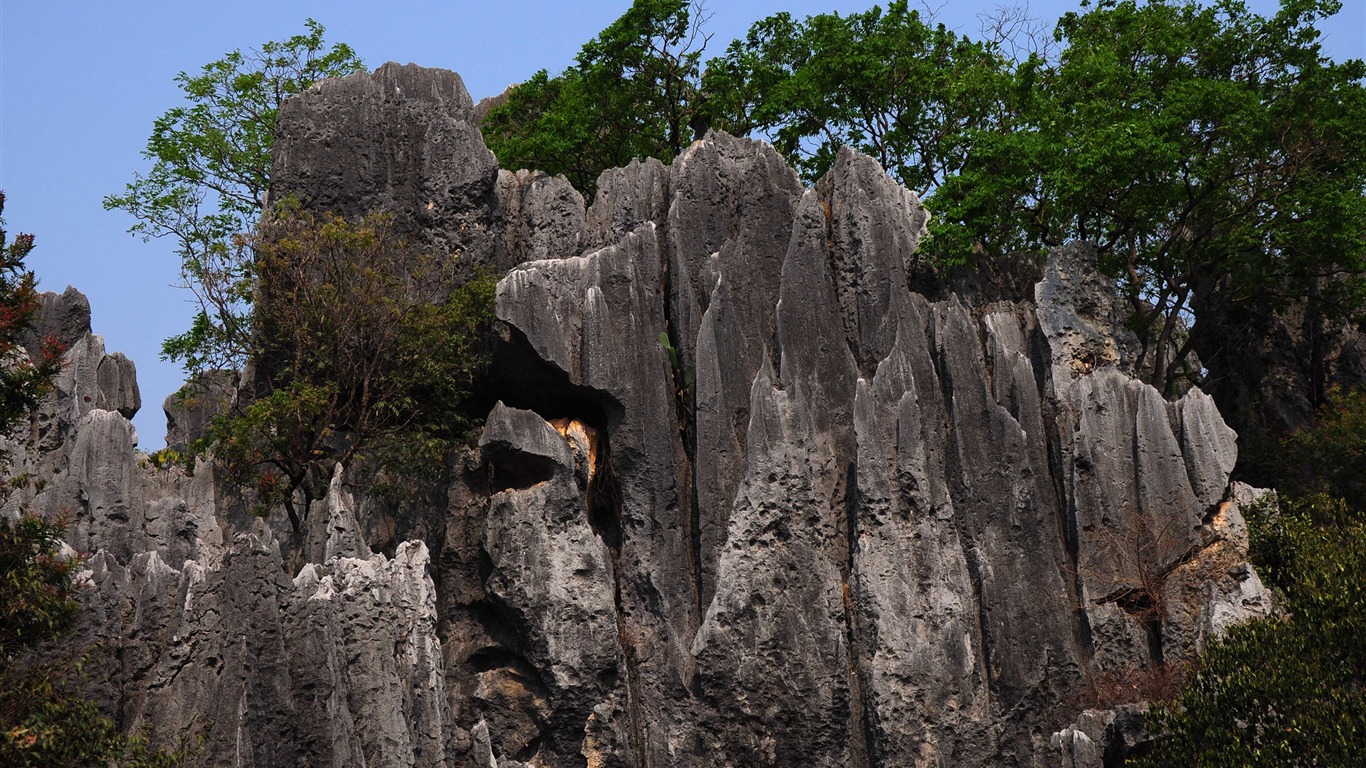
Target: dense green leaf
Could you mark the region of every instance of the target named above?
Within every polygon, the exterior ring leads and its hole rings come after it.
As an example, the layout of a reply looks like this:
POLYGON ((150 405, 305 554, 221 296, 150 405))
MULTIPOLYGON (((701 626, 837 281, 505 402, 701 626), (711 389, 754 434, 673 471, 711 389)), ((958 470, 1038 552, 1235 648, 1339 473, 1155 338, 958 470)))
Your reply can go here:
POLYGON ((216 456, 238 481, 255 483, 263 514, 282 504, 298 531, 313 500, 322 497, 335 465, 359 466, 386 479, 433 477, 444 471, 446 454, 474 423, 471 397, 488 359, 479 345, 493 314, 495 276, 483 271, 463 280, 457 257, 440 257, 411 248, 394 230, 392 216, 375 214, 355 222, 329 215, 315 216, 287 203, 255 237, 243 241, 260 278, 260 331, 252 341, 251 358, 257 377, 254 394, 214 422, 208 440, 216 456))
POLYGON ((105 197, 104 208, 124 210, 138 220, 129 231, 146 239, 170 237, 181 259, 181 277, 200 305, 191 329, 165 341, 162 357, 182 362, 189 373, 242 366, 247 356, 252 318, 253 264, 236 258, 242 253, 233 240, 254 228, 270 186, 270 166, 277 114, 281 101, 320 80, 363 70, 361 60, 344 43, 326 47, 323 26, 309 18, 306 32, 247 52, 234 51, 192 73, 181 72, 175 79, 187 101, 156 119, 143 156, 153 164, 145 174, 136 174, 122 194, 105 197))
POLYGON ((564 175, 578 189, 591 198, 601 171, 628 164, 632 159, 654 157, 667 164, 695 138, 699 111, 698 87, 702 54, 708 39, 701 29, 706 16, 700 4, 686 0, 636 0, 625 14, 582 48, 574 64, 554 78, 544 70, 511 90, 505 103, 492 110, 483 123, 484 137, 504 168, 529 168, 564 175))

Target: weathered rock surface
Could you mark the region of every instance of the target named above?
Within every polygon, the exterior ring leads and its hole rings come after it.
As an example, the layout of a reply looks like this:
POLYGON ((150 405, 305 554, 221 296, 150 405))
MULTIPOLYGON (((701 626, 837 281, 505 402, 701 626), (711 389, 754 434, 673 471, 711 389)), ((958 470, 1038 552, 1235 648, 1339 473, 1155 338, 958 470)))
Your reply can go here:
POLYGON ((91 331, 91 311, 87 297, 74 287, 68 286, 63 293, 45 292, 39 295, 39 307, 34 325, 24 336, 22 344, 31 357, 38 358, 44 344, 50 340, 67 350, 91 331))
POLYGON ((932 300, 913 291, 927 215, 915 195, 892 182, 872 160, 844 149, 823 181, 806 190, 769 145, 712 133, 667 166, 648 160, 604 173, 591 207, 560 178, 498 171, 479 137, 469 97, 454 74, 388 64, 375 73, 322 84, 288 103, 281 114, 276 193, 344 214, 390 209, 426 244, 507 269, 496 298, 504 339, 494 378, 501 388, 477 447, 452 460, 445 505, 381 530, 366 522, 367 496, 339 473, 298 540, 282 541, 264 521, 248 525, 204 464, 191 476, 140 467, 124 412, 135 405, 129 368, 86 337, 46 419, 25 438, 25 463, 49 481, 20 501, 47 513, 78 509, 72 544, 92 552, 89 634, 105 639, 103 699, 125 727, 151 726, 160 739, 203 732, 210 765, 661 766, 665 765, 974 766, 1092 765, 1122 728, 1080 712, 1102 677, 1185 662, 1229 623, 1270 611, 1269 597, 1248 565, 1240 509, 1252 492, 1229 485, 1237 444, 1209 398, 1196 390, 1173 402, 1128 375, 1128 341, 1085 247, 1056 252, 1032 302, 1017 289, 932 300))
POLYGON ((1054 251, 1046 265, 1043 278, 1036 286, 1035 296, 1039 321, 1049 339, 1053 380, 1059 382, 1069 382, 1098 368, 1115 367, 1128 376, 1133 376, 1139 350, 1137 337, 1126 325, 1127 314, 1119 299, 1109 287, 1110 283, 1096 268, 1098 257, 1095 247, 1080 241, 1054 251))
MULTIPOLYGON (((1354 324, 1332 318, 1333 295, 1340 289, 1327 277, 1315 290, 1318 295, 1285 302, 1284 297, 1247 296, 1225 284, 1204 284, 1197 286, 1192 305, 1201 320, 1193 330, 1192 344, 1208 368, 1205 385, 1227 420, 1256 452, 1273 451, 1274 441, 1290 432, 1315 426, 1318 411, 1336 386, 1350 391, 1366 380, 1366 339, 1354 324)), ((1247 470, 1253 480, 1259 472, 1278 459, 1273 455, 1253 455, 1254 465, 1247 470)))
POLYGON ((1146 705, 1130 704, 1107 710, 1087 710, 1081 713, 1076 722, 1052 736, 1051 743, 1059 760, 1053 764, 1061 768, 1104 768, 1123 765, 1127 758, 1141 756, 1145 747, 1150 746, 1151 735, 1147 732, 1144 719, 1146 705))
POLYGON ((186 383, 181 389, 167 396, 162 405, 167 423, 165 441, 167 448, 186 455, 193 444, 205 436, 211 423, 216 416, 226 412, 235 400, 239 377, 232 371, 216 370, 207 372, 186 383))
POLYGON ((279 543, 263 521, 233 535, 234 511, 211 467, 200 461, 193 476, 177 467, 158 471, 138 451, 130 417, 138 402, 134 372, 122 355, 105 355, 101 338, 88 333, 71 346, 55 391, 26 428, 5 441, 14 458, 13 472, 29 478, 7 501, 4 515, 24 510, 70 520, 69 544, 90 555, 80 579, 88 584, 78 643, 91 651, 87 667, 91 695, 126 729, 147 729, 162 745, 199 744, 205 766, 330 765, 443 766, 469 742, 450 714, 428 547, 420 540, 399 544, 392 558, 371 552, 352 513, 356 505, 339 477, 312 517, 305 548, 312 560, 291 580, 285 572, 279 543))
POLYGON ((414 237, 416 242, 450 253, 467 254, 475 264, 490 260, 492 251, 488 229, 498 168, 492 153, 483 145, 472 101, 457 73, 390 63, 373 72, 319 82, 303 98, 289 99, 281 106, 272 170, 272 199, 296 198, 312 209, 350 216, 385 210, 397 216, 400 229, 414 237))
POLYGON ((499 314, 574 385, 609 395, 624 414, 604 434, 619 498, 621 567, 615 570, 632 725, 616 734, 642 763, 711 761, 722 764, 1030 764, 1052 749, 1050 719, 1082 699, 1097 674, 1189 660, 1210 634, 1210 617, 1236 604, 1245 616, 1270 611, 1268 597, 1247 566, 1224 500, 1237 449, 1209 399, 1196 391, 1173 404, 1123 372, 1130 349, 1105 285, 1082 248, 1055 254, 1036 306, 998 303, 978 311, 955 299, 934 304, 908 290, 925 215, 913 195, 893 185, 871 160, 844 151, 823 183, 802 193, 770 148, 717 134, 693 146, 665 175, 650 162, 609 173, 588 216, 590 250, 575 258, 521 265, 499 285, 499 314), (677 370, 651 341, 662 331, 678 355, 677 370))

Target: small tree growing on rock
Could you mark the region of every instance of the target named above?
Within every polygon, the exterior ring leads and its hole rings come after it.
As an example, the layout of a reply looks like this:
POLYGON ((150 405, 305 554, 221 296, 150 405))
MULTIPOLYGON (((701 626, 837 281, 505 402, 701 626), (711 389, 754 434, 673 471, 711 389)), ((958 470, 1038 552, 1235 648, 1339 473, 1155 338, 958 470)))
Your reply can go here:
POLYGON ((369 467, 410 476, 439 473, 446 450, 470 427, 470 399, 485 358, 478 348, 482 328, 492 316, 494 276, 481 273, 452 291, 459 259, 417 252, 394 231, 392 217, 378 214, 353 222, 331 215, 317 216, 287 204, 252 237, 238 238, 237 247, 250 250, 259 276, 257 330, 244 344, 252 349, 255 397, 215 421, 208 436, 216 454, 239 480, 254 480, 264 502, 283 504, 295 532, 299 531, 313 501, 323 495, 333 467, 366 459, 369 467))

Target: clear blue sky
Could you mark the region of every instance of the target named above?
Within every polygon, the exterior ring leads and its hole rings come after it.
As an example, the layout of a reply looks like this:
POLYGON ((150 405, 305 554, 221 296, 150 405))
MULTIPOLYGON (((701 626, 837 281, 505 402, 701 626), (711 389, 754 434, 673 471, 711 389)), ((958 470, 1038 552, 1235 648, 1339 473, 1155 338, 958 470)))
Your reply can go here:
MULTIPOLYGON (((137 363, 144 407, 135 420, 144 450, 163 446, 162 400, 182 383, 180 368, 157 359, 161 340, 186 328, 191 311, 186 292, 176 288, 177 261, 168 242, 143 243, 125 233, 132 221, 123 213, 103 211, 101 200, 147 166, 140 156, 154 119, 180 100, 172 78, 180 71, 193 70, 227 52, 300 33, 308 16, 325 24, 329 41, 347 41, 371 68, 392 60, 459 71, 475 100, 497 93, 541 68, 557 71, 569 63, 580 46, 629 7, 630 0, 553 1, 547 0, 379 2, 268 0, 225 2, 0 0, 0 186, 8 195, 5 217, 10 232, 33 232, 38 246, 29 260, 44 289, 60 291, 70 283, 90 296, 95 331, 104 335, 108 351, 122 351, 137 363)), ((711 49, 718 53, 755 20, 783 9, 800 16, 835 10, 844 13, 870 8, 874 0, 712 0, 711 49)), ((1336 58, 1366 57, 1366 0, 1345 0, 1344 11, 1327 26, 1326 46, 1336 58)), ((1002 4, 993 0, 932 1, 941 20, 964 33, 977 33, 982 15, 1002 4)), ((1031 14, 1050 23, 1076 3, 1034 0, 1031 14)), ((1249 4, 1267 14, 1275 9, 1274 0, 1254 0, 1249 4)))

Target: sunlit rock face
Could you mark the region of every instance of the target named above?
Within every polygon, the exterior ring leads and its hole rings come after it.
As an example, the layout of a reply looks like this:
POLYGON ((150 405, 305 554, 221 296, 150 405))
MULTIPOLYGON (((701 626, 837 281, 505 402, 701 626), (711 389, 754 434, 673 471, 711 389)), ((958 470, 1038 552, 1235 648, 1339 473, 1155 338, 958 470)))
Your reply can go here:
POLYGON ((1248 564, 1240 508, 1254 493, 1229 487, 1236 438, 1198 389, 1171 403, 1131 376, 1132 349, 1084 246, 1054 252, 1034 301, 982 301, 977 293, 928 298, 914 290, 928 213, 870 159, 844 149, 828 175, 809 190, 767 144, 711 133, 667 167, 649 160, 604 173, 590 206, 560 178, 497 169, 479 134, 469 99, 455 74, 387 64, 375 73, 317 85, 282 108, 274 194, 345 214, 391 209, 422 242, 506 270, 496 295, 501 341, 492 375, 497 397, 477 444, 452 460, 443 502, 428 509, 386 510, 339 474, 296 538, 273 516, 255 523, 210 468, 156 470, 137 453, 127 411, 137 406, 131 367, 84 335, 50 408, 20 437, 21 464, 47 480, 10 501, 50 514, 73 509, 72 545, 91 553, 84 638, 101 638, 92 690, 126 729, 147 727, 162 744, 196 734, 208 765, 632 766, 643 765, 982 766, 1091 765, 1118 715, 1083 712, 1105 679, 1186 661, 1227 625, 1271 610, 1267 594, 1248 564))

